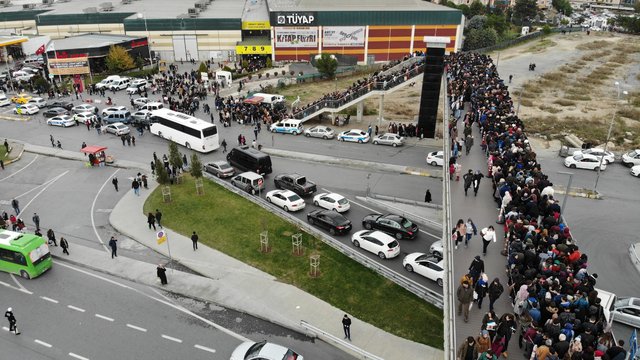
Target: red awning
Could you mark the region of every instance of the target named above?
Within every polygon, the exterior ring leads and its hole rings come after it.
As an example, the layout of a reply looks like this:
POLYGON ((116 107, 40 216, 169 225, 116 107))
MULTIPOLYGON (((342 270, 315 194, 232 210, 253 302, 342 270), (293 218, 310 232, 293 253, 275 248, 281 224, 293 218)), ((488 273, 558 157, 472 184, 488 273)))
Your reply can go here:
POLYGON ((81 152, 90 154, 94 154, 98 153, 107 149, 107 147, 101 146, 97 146, 91 145, 93 146, 86 146, 86 147, 81 149, 81 152))
POLYGON ((259 104, 263 102, 264 98, 259 96, 253 96, 248 98, 243 101, 245 103, 253 104, 255 105, 259 104))

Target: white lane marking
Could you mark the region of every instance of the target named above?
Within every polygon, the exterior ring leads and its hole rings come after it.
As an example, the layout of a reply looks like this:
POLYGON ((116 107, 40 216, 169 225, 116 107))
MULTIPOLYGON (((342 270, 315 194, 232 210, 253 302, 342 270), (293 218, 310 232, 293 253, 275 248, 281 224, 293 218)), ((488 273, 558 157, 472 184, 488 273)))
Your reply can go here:
POLYGON ((0 180, 1 181, 3 181, 9 178, 10 178, 24 170, 34 162, 35 162, 39 155, 36 155, 33 160, 22 168, 18 170, 12 174, 5 177, 1 179, 0 180))
POLYGON ((67 305, 68 308, 76 311, 84 313, 87 310, 85 310, 81 308, 76 307, 72 305, 67 305))
POLYGON ((126 326, 133 329, 143 332, 147 332, 147 329, 133 325, 127 323, 126 326))
POLYGON ((23 289, 13 286, 10 284, 0 281, 0 285, 2 285, 9 288, 25 293, 29 294, 30 295, 34 293, 25 289, 23 289))
POLYGON ((106 316, 98 314, 95 314, 95 317, 105 320, 112 322, 115 320, 112 318, 110 318, 106 316))
POLYGON ((173 341, 178 343, 182 343, 182 340, 177 338, 172 337, 167 335, 161 334, 162 338, 173 341))
POLYGON ((109 250, 106 245, 103 241, 97 230, 95 223, 94 215, 96 202, 98 198, 102 191, 109 181, 110 180, 118 173, 120 169, 117 169, 112 175, 107 178, 98 191, 95 196, 92 203, 91 208, 91 224, 94 232, 96 236, 103 248, 108 254, 109 250))
POLYGON ((70 171, 68 170, 63 173, 59 175, 54 178, 36 194, 21 210, 21 213, 26 211, 26 210, 32 202, 36 200, 37 197, 45 191, 51 185, 56 181, 65 175, 70 171))
POLYGON ((37 339, 34 339, 34 342, 43 346, 48 347, 46 348, 51 348, 52 346, 52 345, 37 339))
POLYGON ((60 262, 56 262, 56 266, 62 266, 82 273, 86 275, 91 276, 121 287, 128 289, 132 289, 132 288, 128 286, 109 279, 95 274, 90 273, 84 270, 79 269, 64 263, 60 262))
POLYGON ((203 350, 212 353, 216 353, 216 350, 214 349, 208 348, 197 344, 193 346, 198 349, 203 350))
POLYGON ((9 331, 9 328, 7 327, 3 327, 1 328, 5 331, 9 331))
POLYGON ((67 354, 69 354, 69 356, 70 356, 80 360, 89 360, 89 358, 84 357, 71 352, 67 354))
POLYGON ((14 282, 23 292, 27 292, 31 293, 21 284, 20 283, 17 279, 14 274, 10 274, 10 276, 14 282))
POLYGON ((45 296, 40 296, 41 299, 57 304, 59 303, 59 301, 45 296))
POLYGON ((435 235, 431 233, 425 231, 421 229, 419 229, 419 231, 427 235, 437 239, 442 239, 442 235, 435 235))
MULTIPOLYGON (((39 185, 38 185, 31 189, 23 193, 16 196, 13 197, 15 198, 19 198, 23 197, 28 194, 48 184, 52 181, 56 179, 54 178, 52 178, 39 185)), ((7 205, 11 203, 9 202, 7 202, 7 205)))

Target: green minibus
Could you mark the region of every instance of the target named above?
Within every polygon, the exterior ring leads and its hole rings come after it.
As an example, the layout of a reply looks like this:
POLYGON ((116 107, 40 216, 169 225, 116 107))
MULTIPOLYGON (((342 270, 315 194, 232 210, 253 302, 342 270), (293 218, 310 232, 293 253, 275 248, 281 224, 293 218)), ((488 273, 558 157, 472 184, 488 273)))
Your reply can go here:
POLYGON ((51 268, 52 264, 52 260, 48 244, 45 239, 39 236, 31 234, 26 234, 5 230, 0 230, 0 271, 17 274, 26 279, 35 278, 51 268))

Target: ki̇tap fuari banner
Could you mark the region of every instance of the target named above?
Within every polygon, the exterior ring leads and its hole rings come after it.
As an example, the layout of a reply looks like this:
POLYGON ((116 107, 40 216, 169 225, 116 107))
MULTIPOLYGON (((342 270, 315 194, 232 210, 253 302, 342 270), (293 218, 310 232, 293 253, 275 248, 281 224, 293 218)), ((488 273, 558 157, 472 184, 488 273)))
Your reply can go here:
POLYGON ((332 27, 328 26, 323 28, 323 46, 330 47, 360 47, 364 46, 365 40, 365 27, 360 26, 332 27))
POLYGON ((276 38, 275 45, 279 48, 293 48, 297 47, 304 48, 313 48, 318 46, 318 27, 275 27, 275 34, 276 38))

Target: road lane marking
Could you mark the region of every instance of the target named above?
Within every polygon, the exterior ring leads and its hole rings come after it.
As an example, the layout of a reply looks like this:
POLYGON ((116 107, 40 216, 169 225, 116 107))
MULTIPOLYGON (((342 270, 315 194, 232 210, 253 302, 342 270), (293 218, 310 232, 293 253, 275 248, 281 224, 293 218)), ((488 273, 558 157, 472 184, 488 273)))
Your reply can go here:
POLYGON ((18 280, 15 276, 14 274, 10 274, 10 276, 14 282, 20 289, 20 291, 30 294, 34 294, 33 293, 27 290, 18 280))
POLYGON ((103 315, 97 314, 95 314, 95 317, 105 320, 112 322, 114 321, 114 319, 107 317, 103 315))
POLYGON ((39 156, 40 155, 36 155, 33 160, 26 165, 22 168, 11 174, 1 179, 0 178, 0 182, 12 177, 25 169, 33 163, 39 156))
POLYGON ((94 232, 96 236, 103 248, 108 254, 109 250, 106 245, 103 241, 97 230, 94 217, 96 203, 99 196, 105 187, 113 178, 119 171, 121 169, 117 169, 114 173, 109 176, 102 185, 94 197, 91 207, 91 224, 94 232))
POLYGON ((43 346, 48 347, 46 348, 51 348, 52 346, 52 345, 37 339, 34 339, 34 342, 43 346))
POLYGON ((85 310, 81 308, 76 307, 72 305, 67 305, 68 308, 76 311, 84 313, 87 310, 85 310))
POLYGON ((45 296, 40 296, 41 299, 57 304, 59 303, 59 301, 54 299, 49 298, 45 296))
POLYGON ((21 213, 25 211, 33 201, 35 201, 37 197, 47 190, 48 187, 65 175, 70 171, 68 170, 63 173, 59 175, 54 178, 36 194, 21 210, 21 213))
POLYGON ((182 340, 177 338, 172 337, 167 335, 162 334, 161 336, 166 339, 169 340, 179 343, 182 343, 182 340))
POLYGON ((56 266, 62 266, 82 273, 86 275, 94 277, 118 286, 122 287, 126 289, 132 289, 132 288, 128 286, 109 279, 95 274, 93 274, 87 271, 79 269, 67 264, 60 262, 56 262, 56 266))
POLYGON ((23 289, 19 288, 7 283, 0 281, 0 285, 2 285, 9 288, 25 293, 29 294, 29 295, 33 294, 33 293, 25 289, 23 289))
POLYGON ((197 344, 195 345, 194 346, 194 347, 199 349, 202 350, 213 353, 216 353, 216 350, 214 349, 208 348, 197 344))
POLYGON ((71 352, 67 354, 69 354, 69 356, 70 356, 80 360, 89 360, 89 358, 84 357, 71 352))
POLYGON ((127 327, 143 332, 147 332, 147 329, 133 325, 129 324, 126 324, 127 327))

